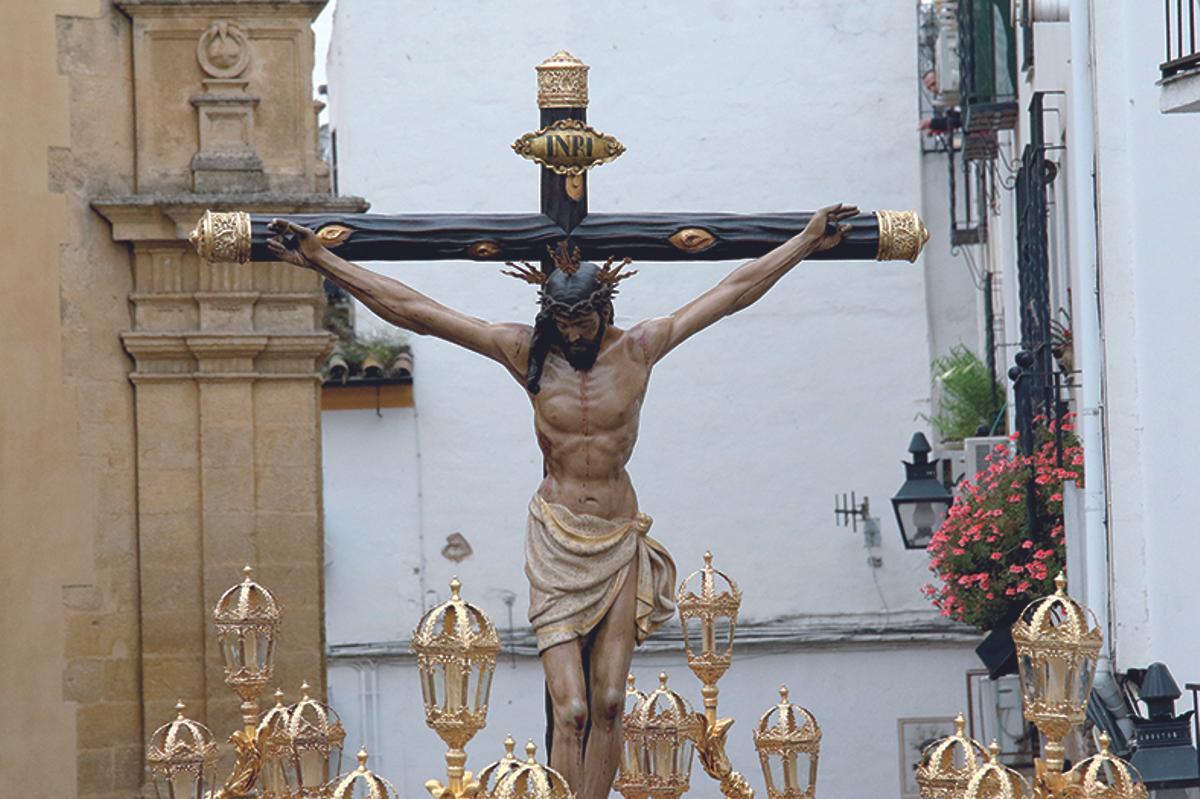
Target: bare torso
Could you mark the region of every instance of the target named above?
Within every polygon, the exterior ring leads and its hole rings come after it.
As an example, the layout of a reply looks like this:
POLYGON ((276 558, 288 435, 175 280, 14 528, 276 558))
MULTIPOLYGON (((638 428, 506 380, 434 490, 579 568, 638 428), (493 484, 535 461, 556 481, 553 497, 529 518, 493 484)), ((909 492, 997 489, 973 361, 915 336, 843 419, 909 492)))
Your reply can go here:
POLYGON ((577 513, 610 519, 634 517, 638 510, 636 494, 625 468, 637 439, 642 404, 651 369, 637 326, 629 331, 608 327, 597 360, 589 371, 577 371, 554 349, 546 358, 539 394, 530 394, 538 443, 543 453, 546 475, 537 491, 546 501, 560 504, 577 513))

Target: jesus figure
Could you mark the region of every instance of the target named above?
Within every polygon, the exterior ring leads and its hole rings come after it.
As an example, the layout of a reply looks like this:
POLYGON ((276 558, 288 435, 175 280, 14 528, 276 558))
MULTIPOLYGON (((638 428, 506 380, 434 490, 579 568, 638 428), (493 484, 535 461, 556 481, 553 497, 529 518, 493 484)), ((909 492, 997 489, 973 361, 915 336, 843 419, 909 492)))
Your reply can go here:
POLYGON ((280 219, 271 221, 270 251, 283 261, 315 270, 347 290, 382 318, 413 333, 434 335, 499 362, 525 390, 533 407, 536 438, 544 457, 545 476, 530 502, 525 544, 526 572, 530 585, 530 622, 536 634, 552 709, 551 766, 564 776, 579 799, 604 799, 610 791, 620 755, 625 683, 635 645, 673 615, 674 564, 665 549, 647 535, 652 520, 642 513, 626 467, 637 438, 641 407, 652 369, 668 352, 699 331, 755 302, 802 259, 839 244, 851 228, 842 222, 857 214, 856 207, 839 204, 818 211, 802 232, 766 254, 739 266, 712 288, 669 315, 639 322, 624 330, 614 326, 613 300, 619 281, 632 275, 621 265, 583 263, 565 241, 553 254, 556 268, 547 275, 529 264, 513 264, 510 273, 540 287, 540 309, 533 325, 488 322, 448 308, 404 284, 344 260, 326 248, 312 230, 280 219))

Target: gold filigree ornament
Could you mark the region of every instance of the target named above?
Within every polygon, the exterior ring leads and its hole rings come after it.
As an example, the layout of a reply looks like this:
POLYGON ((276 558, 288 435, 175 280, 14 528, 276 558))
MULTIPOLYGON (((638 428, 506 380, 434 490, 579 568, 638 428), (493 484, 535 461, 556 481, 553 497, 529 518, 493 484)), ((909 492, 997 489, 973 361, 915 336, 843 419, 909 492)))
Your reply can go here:
POLYGON ((263 799, 287 799, 288 795, 287 784, 284 775, 284 760, 288 756, 290 747, 287 732, 288 709, 284 702, 284 694, 281 689, 274 692, 275 705, 262 714, 257 727, 256 739, 261 756, 260 779, 263 799))
POLYGON ((811 711, 789 702, 787 686, 780 686, 780 702, 764 713, 754 730, 753 738, 760 760, 769 799, 814 799, 822 731, 811 711))
POLYGON ((524 134, 512 144, 512 149, 519 155, 537 163, 559 175, 572 176, 580 175, 592 168, 613 161, 626 151, 624 145, 614 137, 596 130, 579 119, 563 119, 555 122, 536 131, 524 134))
POLYGON ((485 767, 479 772, 477 779, 479 786, 475 799, 495 799, 495 793, 498 782, 521 767, 521 762, 515 756, 514 752, 516 743, 513 737, 509 734, 504 741, 505 752, 501 759, 492 763, 485 767))
POLYGON ((1067 774, 1067 779, 1072 788, 1068 790, 1070 795, 1079 799, 1147 799, 1148 791, 1136 769, 1130 764, 1110 752, 1110 739, 1106 733, 1102 733, 1099 740, 1100 752, 1080 762, 1067 774))
POLYGON ((251 222, 249 214, 241 211, 227 212, 216 212, 207 209, 189 235, 188 240, 202 259, 211 262, 247 263, 250 259, 251 247, 251 222))
POLYGON ((305 682, 301 687, 301 700, 288 708, 285 729, 287 741, 282 763, 291 799, 326 799, 330 779, 341 771, 341 758, 346 733, 337 714, 331 707, 309 695, 310 686, 305 682))
POLYGON ((526 745, 527 759, 505 774, 497 783, 493 795, 494 799, 574 799, 574 795, 564 777, 551 767, 538 763, 536 759, 536 745, 530 740, 526 745))
POLYGON ((994 740, 989 747, 989 759, 971 778, 964 799, 1032 799, 1032 793, 1028 783, 1019 773, 999 762, 1000 746, 994 740))
POLYGON ((538 87, 538 95, 537 100, 539 108, 585 108, 588 104, 588 65, 565 50, 559 50, 536 67, 538 87))
POLYGON ((358 767, 354 770, 337 778, 329 794, 329 799, 400 799, 400 794, 391 782, 367 769, 368 754, 365 748, 360 748, 357 753, 358 767))
POLYGON ((955 720, 955 734, 935 741, 924 748, 915 775, 921 799, 963 799, 973 774, 988 761, 988 751, 981 743, 966 735, 966 721, 960 713, 955 720))
POLYGON ((693 712, 686 699, 669 688, 667 674, 659 673, 659 687, 643 697, 633 713, 623 719, 623 735, 626 753, 622 763, 623 767, 631 761, 638 764, 637 769, 622 769, 614 786, 627 799, 646 797, 653 799, 677 799, 688 790, 695 746, 703 730, 702 718, 693 712))
POLYGON ((1012 628, 1012 635, 1016 648, 1026 718, 1035 725, 1046 739, 1043 754, 1045 768, 1050 772, 1061 771, 1063 760, 1062 740, 1075 727, 1083 723, 1088 699, 1093 685, 1102 636, 1093 614, 1068 596, 1066 576, 1060 573, 1055 581, 1056 593, 1033 602, 1025 608, 1012 628))
POLYGON ((879 240, 876 260, 882 261, 899 260, 915 261, 931 235, 915 210, 899 211, 880 210, 875 212, 879 230, 879 240))
POLYGON ((741 599, 741 593, 735 581, 726 574, 713 568, 713 555, 705 551, 703 568, 692 573, 680 583, 676 597, 676 603, 683 633, 685 651, 689 668, 703 684, 707 711, 710 692, 715 711, 716 684, 732 663, 732 651, 741 599))
POLYGON ((275 638, 281 615, 277 601, 270 590, 253 580, 253 569, 248 565, 243 568, 243 581, 223 592, 212 612, 219 646, 223 654, 225 682, 241 696, 244 723, 248 726, 256 726, 258 718, 257 699, 273 672, 275 638))
POLYGON ((413 634, 411 646, 417 657, 427 724, 446 742, 447 785, 430 779, 425 786, 436 799, 453 799, 474 793, 478 786, 464 768, 467 757, 463 747, 486 725, 491 683, 500 642, 492 620, 481 609, 461 598, 461 582, 456 577, 450 582, 451 598, 425 613, 413 634))
POLYGON ((177 718, 160 727, 151 735, 146 754, 146 761, 153 778, 156 795, 161 799, 175 799, 179 797, 206 797, 218 755, 218 749, 211 731, 203 724, 184 716, 185 705, 180 701, 176 705, 177 718))

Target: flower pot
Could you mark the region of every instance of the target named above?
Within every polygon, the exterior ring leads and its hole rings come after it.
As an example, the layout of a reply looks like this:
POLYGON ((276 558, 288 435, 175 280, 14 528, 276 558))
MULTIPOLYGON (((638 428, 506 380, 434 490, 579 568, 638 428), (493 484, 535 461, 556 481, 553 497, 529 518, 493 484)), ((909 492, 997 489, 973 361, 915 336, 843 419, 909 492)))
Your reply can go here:
POLYGON ((995 680, 1002 676, 1017 673, 1017 661, 1015 645, 1011 633, 1011 625, 1007 624, 997 627, 990 631, 976 648, 976 653, 983 664, 988 670, 990 679, 995 680))

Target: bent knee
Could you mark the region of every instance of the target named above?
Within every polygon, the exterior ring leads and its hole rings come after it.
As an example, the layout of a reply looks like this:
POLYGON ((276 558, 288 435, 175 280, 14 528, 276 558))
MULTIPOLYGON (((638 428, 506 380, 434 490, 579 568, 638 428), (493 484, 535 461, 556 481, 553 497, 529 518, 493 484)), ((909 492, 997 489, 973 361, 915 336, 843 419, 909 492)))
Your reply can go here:
POLYGON ((576 735, 582 735, 588 723, 588 708, 582 699, 573 698, 554 707, 554 719, 556 725, 569 732, 576 735))

